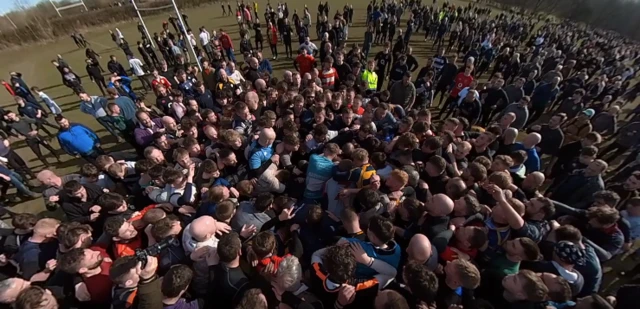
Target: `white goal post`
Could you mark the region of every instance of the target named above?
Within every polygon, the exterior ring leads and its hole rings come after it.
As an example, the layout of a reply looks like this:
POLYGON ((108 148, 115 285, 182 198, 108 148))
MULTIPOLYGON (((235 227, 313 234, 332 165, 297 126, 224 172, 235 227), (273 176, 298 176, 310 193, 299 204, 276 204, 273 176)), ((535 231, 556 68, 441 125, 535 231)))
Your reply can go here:
POLYGON ((84 0, 80 0, 80 2, 78 2, 70 4, 60 7, 56 7, 56 6, 53 0, 49 0, 49 1, 56 11, 60 18, 62 16, 60 12, 61 11, 72 8, 80 6, 83 6, 86 12, 88 10, 84 2, 84 0))

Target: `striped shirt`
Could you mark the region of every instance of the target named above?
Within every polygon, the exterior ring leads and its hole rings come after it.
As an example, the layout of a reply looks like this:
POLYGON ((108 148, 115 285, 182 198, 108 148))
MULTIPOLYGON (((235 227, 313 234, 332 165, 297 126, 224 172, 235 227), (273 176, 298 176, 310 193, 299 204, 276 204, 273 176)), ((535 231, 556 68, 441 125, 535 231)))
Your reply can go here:
POLYGON ((331 88, 334 86, 335 82, 338 78, 338 76, 337 72, 335 68, 332 67, 327 70, 323 69, 321 73, 319 75, 320 80, 321 79, 323 89, 324 88, 331 88))
POLYGON ((433 62, 432 66, 437 75, 439 75, 440 71, 441 71, 445 64, 447 64, 447 60, 445 56, 436 56, 433 58, 433 62))

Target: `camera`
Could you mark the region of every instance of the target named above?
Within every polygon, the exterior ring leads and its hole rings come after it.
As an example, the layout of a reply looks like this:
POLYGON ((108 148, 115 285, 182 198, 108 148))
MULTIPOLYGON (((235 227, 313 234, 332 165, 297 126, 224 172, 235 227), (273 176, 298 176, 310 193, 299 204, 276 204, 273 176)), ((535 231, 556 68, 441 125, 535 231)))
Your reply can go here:
POLYGON ((160 254, 164 250, 170 247, 179 245, 179 241, 174 237, 170 237, 163 240, 159 242, 144 249, 137 249, 135 253, 136 259, 142 263, 142 269, 146 266, 148 256, 156 256, 160 254))

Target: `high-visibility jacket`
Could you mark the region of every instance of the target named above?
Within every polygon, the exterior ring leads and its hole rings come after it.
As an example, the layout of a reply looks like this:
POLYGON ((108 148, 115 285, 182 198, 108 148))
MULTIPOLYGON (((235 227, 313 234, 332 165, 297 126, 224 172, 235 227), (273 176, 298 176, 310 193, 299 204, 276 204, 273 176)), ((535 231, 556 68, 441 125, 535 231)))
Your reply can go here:
POLYGON ((373 90, 377 89, 378 77, 378 75, 374 72, 367 70, 365 70, 362 75, 362 79, 367 83, 367 89, 372 90, 373 90))

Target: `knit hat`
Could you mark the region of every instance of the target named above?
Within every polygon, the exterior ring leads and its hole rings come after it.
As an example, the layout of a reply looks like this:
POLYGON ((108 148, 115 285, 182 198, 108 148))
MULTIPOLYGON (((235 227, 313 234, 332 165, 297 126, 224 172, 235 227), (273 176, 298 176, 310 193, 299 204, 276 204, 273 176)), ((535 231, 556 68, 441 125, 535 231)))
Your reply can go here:
POLYGON ((594 116, 595 112, 593 109, 585 109, 585 110, 581 112, 586 115, 590 118, 594 116))
POLYGON ((560 260, 566 263, 576 265, 584 265, 586 262, 584 250, 579 247, 573 243, 568 241, 561 241, 555 244, 554 251, 560 260))

